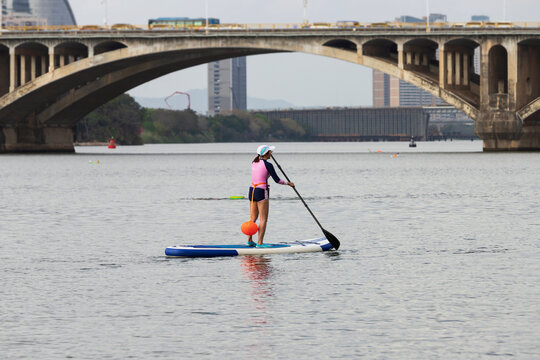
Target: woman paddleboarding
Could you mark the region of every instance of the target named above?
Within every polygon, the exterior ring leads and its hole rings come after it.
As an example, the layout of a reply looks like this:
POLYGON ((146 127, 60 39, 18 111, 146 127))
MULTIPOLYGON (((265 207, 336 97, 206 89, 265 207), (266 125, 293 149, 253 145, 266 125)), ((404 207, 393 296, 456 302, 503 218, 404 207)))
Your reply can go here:
POLYGON ((252 239, 252 235, 249 236, 247 244, 250 246, 265 247, 263 242, 265 233, 269 210, 269 189, 268 180, 270 176, 277 183, 283 185, 288 185, 294 188, 294 183, 289 181, 281 180, 277 174, 272 164, 268 162, 275 147, 266 145, 262 145, 257 148, 257 155, 252 163, 252 183, 249 192, 249 196, 251 211, 251 222, 255 222, 260 214, 260 221, 258 229, 258 240, 256 245, 252 239))

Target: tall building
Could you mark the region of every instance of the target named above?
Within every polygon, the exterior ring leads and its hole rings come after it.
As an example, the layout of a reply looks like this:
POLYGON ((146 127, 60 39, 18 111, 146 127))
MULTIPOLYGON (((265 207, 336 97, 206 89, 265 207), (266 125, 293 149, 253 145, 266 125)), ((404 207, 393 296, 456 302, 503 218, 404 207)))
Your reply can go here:
POLYGON ((31 12, 30 7, 29 0, 14 0, 12 6, 12 11, 18 13, 26 13, 30 14, 31 12))
POLYGON ((399 79, 389 76, 389 75, 377 70, 373 70, 373 107, 399 107, 399 86, 400 84, 399 79))
MULTIPOLYGON (((400 22, 411 23, 422 23, 426 21, 426 17, 419 18, 407 15, 403 15, 398 18, 396 18, 396 21, 400 22)), ((441 22, 447 22, 447 16, 443 14, 435 13, 430 13, 429 16, 429 21, 430 23, 441 22)))
POLYGON ((213 62, 208 64, 208 114, 211 116, 225 112, 229 112, 233 110, 247 110, 246 62, 246 57, 239 57, 213 62))
POLYGON ((483 15, 475 15, 471 16, 471 21, 480 21, 489 22, 490 20, 489 16, 483 15))
POLYGON ((76 25, 76 21, 70 6, 68 0, 7 0, 8 15, 23 14, 28 14, 36 18, 43 19, 48 26, 61 25, 76 25))
POLYGON ((398 18, 395 19, 398 21, 404 23, 420 23, 425 22, 425 17, 423 18, 419 18, 407 15, 403 15, 398 18))
POLYGON ((0 26, 4 26, 5 21, 5 17, 8 15, 7 8, 6 0, 0 0, 1 16, 2 14, 1 18, 2 18, 0 26))
POLYGON ((432 23, 440 22, 444 23, 447 22, 447 16, 443 14, 433 13, 432 12, 429 16, 429 22, 432 23))
POLYGON ((2 25, 7 27, 16 26, 42 26, 47 24, 46 19, 40 18, 32 15, 30 7, 28 0, 24 1, 12 2, 14 1, 8 3, 8 0, 0 0, 2 3, 2 25))
POLYGON ((444 101, 428 92, 400 79, 396 78, 377 70, 373 70, 373 107, 401 107, 405 106, 409 107, 428 106, 445 105, 444 101))
POLYGON ((447 104, 444 101, 428 92, 409 83, 399 79, 399 106, 415 107, 418 106, 428 106, 443 105, 447 104))

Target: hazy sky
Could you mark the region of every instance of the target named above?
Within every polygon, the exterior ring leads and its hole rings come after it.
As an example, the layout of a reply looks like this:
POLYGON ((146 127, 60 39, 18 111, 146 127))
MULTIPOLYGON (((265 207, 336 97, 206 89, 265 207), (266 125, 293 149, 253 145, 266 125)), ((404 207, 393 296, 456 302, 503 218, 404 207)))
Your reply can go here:
MULTIPOLYGON (((371 70, 362 66, 312 55, 294 54, 274 54, 247 57, 248 96, 269 99, 282 99, 299 106, 368 106, 372 104, 371 70)), ((146 24, 149 18, 164 17, 205 17, 205 0, 86 0, 69 0, 78 24, 103 24, 106 12, 104 3, 108 4, 108 23, 146 24)), ((356 20, 364 22, 375 22, 391 20, 401 15, 424 16, 427 8, 426 0, 308 0, 308 18, 310 22, 332 22, 340 20, 356 20)), ((208 0, 209 16, 220 18, 222 23, 279 23, 303 21, 303 0, 208 0)), ((493 20, 506 20, 540 22, 540 0, 429 0, 429 12, 446 14, 449 21, 466 21, 476 14, 488 15, 493 20)), ((175 91, 206 88, 206 65, 181 71, 150 82, 129 92, 133 95, 143 97, 165 97, 175 91)))

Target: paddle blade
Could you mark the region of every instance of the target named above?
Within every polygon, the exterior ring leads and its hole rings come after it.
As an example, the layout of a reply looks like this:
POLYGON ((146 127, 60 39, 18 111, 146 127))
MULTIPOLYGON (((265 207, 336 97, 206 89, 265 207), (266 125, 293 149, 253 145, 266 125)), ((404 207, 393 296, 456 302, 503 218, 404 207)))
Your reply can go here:
POLYGON ((324 229, 322 229, 325 236, 327 240, 328 240, 335 250, 338 250, 340 246, 340 243, 338 239, 331 233, 324 229))

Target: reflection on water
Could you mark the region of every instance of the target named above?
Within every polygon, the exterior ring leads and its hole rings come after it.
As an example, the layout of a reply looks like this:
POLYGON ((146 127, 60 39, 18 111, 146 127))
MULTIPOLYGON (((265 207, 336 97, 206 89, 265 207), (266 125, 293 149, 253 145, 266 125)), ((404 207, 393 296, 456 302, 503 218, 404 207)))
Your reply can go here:
POLYGON ((268 310, 268 300, 274 296, 273 282, 272 278, 274 274, 274 269, 271 263, 271 259, 263 256, 248 256, 250 255, 241 257, 241 264, 243 273, 251 280, 250 282, 252 289, 250 293, 256 310, 250 319, 250 324, 253 326, 259 326, 271 324, 270 313, 268 310))
POLYGON ((263 306, 266 299, 273 296, 273 284, 271 280, 273 275, 274 270, 271 264, 271 259, 263 256, 248 256, 250 255, 241 257, 241 264, 244 274, 251 280, 251 284, 253 289, 251 293, 253 300, 263 306))

